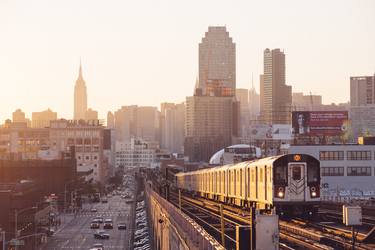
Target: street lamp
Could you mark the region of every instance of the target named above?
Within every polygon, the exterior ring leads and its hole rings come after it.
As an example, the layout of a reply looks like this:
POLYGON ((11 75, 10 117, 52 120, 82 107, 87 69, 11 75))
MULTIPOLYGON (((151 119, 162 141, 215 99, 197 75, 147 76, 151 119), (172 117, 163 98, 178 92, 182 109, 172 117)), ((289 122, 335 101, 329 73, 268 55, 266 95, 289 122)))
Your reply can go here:
POLYGON ((66 196, 67 190, 67 186, 71 183, 76 181, 74 180, 70 180, 72 181, 67 181, 69 182, 65 183, 64 188, 64 213, 66 213, 66 201, 67 197, 66 196))

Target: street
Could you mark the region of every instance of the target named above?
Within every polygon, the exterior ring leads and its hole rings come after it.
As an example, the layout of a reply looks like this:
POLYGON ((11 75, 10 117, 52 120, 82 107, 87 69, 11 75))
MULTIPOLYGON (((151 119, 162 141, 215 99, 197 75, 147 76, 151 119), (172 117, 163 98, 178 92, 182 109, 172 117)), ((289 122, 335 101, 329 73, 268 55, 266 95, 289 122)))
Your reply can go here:
POLYGON ((120 195, 115 195, 115 196, 108 198, 108 203, 95 203, 83 204, 82 211, 74 215, 75 214, 62 215, 62 224, 59 230, 53 236, 48 238, 48 242, 39 248, 41 250, 66 249, 89 249, 96 243, 101 243, 104 245, 104 249, 129 249, 129 241, 131 233, 130 229, 131 219, 131 214, 133 203, 126 203, 126 200, 120 197, 120 195), (90 229, 90 224, 95 217, 101 217, 104 219, 113 219, 113 229, 103 229, 103 224, 100 224, 100 229, 90 229), (110 235, 110 239, 95 239, 93 234, 99 230, 103 230, 110 235), (127 230, 118 230, 117 225, 121 222, 126 222, 127 230), (93 208, 97 209, 97 212, 91 212, 92 207, 93 208))

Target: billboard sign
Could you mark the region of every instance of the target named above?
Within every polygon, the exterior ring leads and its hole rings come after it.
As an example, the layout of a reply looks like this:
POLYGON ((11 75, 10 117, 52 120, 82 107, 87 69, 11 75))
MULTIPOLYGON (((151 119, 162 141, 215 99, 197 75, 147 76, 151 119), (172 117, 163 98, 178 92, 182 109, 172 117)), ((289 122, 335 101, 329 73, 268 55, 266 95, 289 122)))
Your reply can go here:
POLYGON ((271 125, 263 124, 256 124, 258 125, 253 125, 249 127, 247 133, 249 138, 257 140, 291 140, 292 138, 291 129, 291 125, 287 124, 275 124, 271 125))
POLYGON ((293 111, 292 114, 292 130, 295 135, 304 136, 338 136, 346 131, 346 123, 348 119, 348 111, 293 111))

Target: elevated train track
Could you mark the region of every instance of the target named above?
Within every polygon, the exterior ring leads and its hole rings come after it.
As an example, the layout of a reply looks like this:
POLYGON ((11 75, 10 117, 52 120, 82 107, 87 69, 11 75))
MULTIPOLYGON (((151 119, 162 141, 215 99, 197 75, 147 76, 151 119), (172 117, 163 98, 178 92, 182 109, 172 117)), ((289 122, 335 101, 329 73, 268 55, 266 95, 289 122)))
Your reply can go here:
MULTIPOLYGON (((310 156, 304 155, 285 155, 241 164, 201 170, 185 173, 178 173, 172 178, 166 173, 167 179, 155 184, 156 189, 177 207, 181 206, 181 210, 191 217, 208 231, 221 243, 221 206, 224 220, 225 244, 226 249, 234 249, 236 242, 235 231, 237 226, 245 227, 250 225, 250 207, 258 207, 257 202, 263 202, 267 206, 261 207, 266 213, 272 211, 272 207, 276 206, 278 212, 300 207, 304 207, 303 211, 310 211, 314 213, 318 211, 316 204, 320 204, 320 175, 319 162, 310 156), (178 188, 181 192, 181 200, 179 200, 178 188), (168 187, 173 185, 174 191, 168 187), (297 186, 299 190, 293 190, 297 186)), ((351 247, 351 240, 346 229, 333 224, 327 224, 310 221, 303 219, 280 220, 279 226, 280 249, 346 249, 351 247)), ((356 244, 356 249, 375 249, 375 245, 363 241, 356 244)), ((160 181, 160 176, 154 175, 153 180, 160 181)), ((336 209, 335 213, 337 218, 342 217, 336 209)), ((364 234, 359 234, 359 239, 364 239, 364 234)), ((371 240, 375 239, 375 228, 371 240)), ((332 217, 328 221, 335 221, 332 217)), ((319 217, 322 213, 316 213, 319 217)), ((369 215, 370 219, 375 217, 369 215)), ((294 218, 294 215, 287 218, 294 218)))
MULTIPOLYGON (((279 226, 280 230, 280 249, 310 249, 314 250, 329 249, 346 249, 351 248, 351 238, 347 230, 317 222, 312 222, 299 219, 294 219, 290 220, 280 220, 279 226)), ((220 212, 219 205, 223 205, 224 210, 225 228, 226 238, 233 243, 226 244, 227 249, 234 249, 235 239, 234 235, 236 225, 246 226, 250 224, 250 215, 248 209, 242 209, 228 205, 225 205, 218 202, 199 197, 190 197, 182 194, 181 199, 182 209, 185 213, 187 210, 190 216, 199 218, 200 223, 206 224, 206 226, 216 231, 216 237, 220 242, 220 212), (213 222, 211 217, 216 218, 216 222, 213 222), (204 216, 200 217, 203 212, 204 216), (196 211, 195 213, 191 211, 196 211)), ((359 242, 356 243, 356 249, 361 250, 369 250, 375 248, 375 244, 367 244, 359 242)), ((179 207, 178 194, 172 192, 170 200, 175 206, 179 207)), ((359 234, 359 239, 363 238, 365 234, 359 234)))

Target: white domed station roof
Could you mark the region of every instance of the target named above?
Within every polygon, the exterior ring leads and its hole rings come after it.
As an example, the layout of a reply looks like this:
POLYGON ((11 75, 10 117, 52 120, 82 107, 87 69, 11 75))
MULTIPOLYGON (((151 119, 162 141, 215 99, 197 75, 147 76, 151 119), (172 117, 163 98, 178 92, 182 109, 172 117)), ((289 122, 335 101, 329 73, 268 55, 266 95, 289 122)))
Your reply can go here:
MULTIPOLYGON (((214 165, 222 164, 223 160, 223 156, 225 151, 225 149, 222 149, 218 151, 210 158, 209 163, 209 164, 214 165)), ((247 148, 254 147, 247 144, 237 144, 235 145, 229 146, 226 148, 247 148)))

